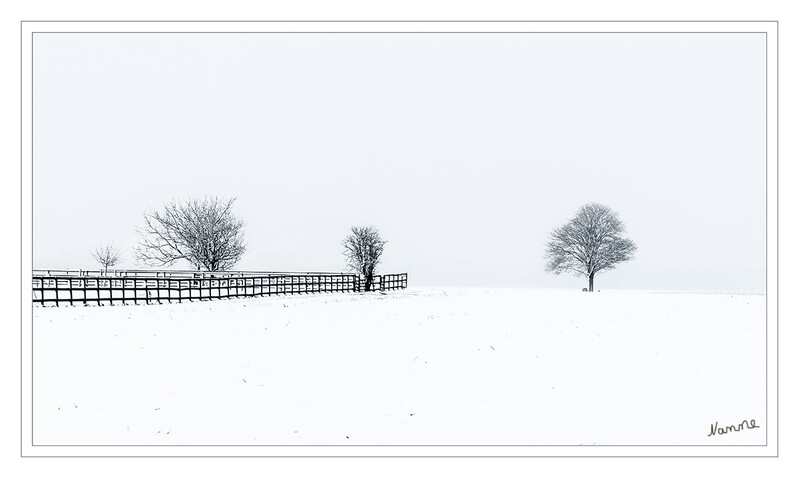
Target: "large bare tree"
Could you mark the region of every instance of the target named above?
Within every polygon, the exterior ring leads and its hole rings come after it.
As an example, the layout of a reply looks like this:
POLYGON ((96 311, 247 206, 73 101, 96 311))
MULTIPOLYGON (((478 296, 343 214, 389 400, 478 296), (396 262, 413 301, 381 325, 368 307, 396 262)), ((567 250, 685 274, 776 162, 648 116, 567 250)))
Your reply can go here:
POLYGON ((202 199, 191 199, 183 203, 174 201, 166 205, 163 212, 151 211, 144 214, 145 226, 137 231, 141 234, 141 241, 136 250, 136 258, 143 263, 156 266, 169 266, 180 260, 185 260, 195 267, 209 271, 221 271, 230 269, 241 257, 246 249, 243 239, 244 222, 233 214, 232 207, 236 198, 222 199, 215 197, 206 197, 202 199))
POLYGON ((94 258, 104 269, 106 275, 109 267, 112 267, 120 262, 121 256, 119 250, 112 244, 106 244, 96 248, 91 253, 94 258))
POLYGON ((374 279, 374 275, 377 265, 380 261, 384 246, 387 242, 380 237, 378 230, 372 227, 351 227, 351 233, 343 240, 343 245, 345 249, 344 254, 350 269, 359 274, 365 279, 365 291, 371 291, 374 279))
POLYGON ((589 291, 594 291, 594 277, 598 272, 614 269, 617 264, 632 259, 637 249, 633 241, 621 236, 625 231, 625 226, 616 213, 606 206, 594 202, 581 207, 569 222, 553 231, 546 245, 547 271, 557 274, 564 272, 587 277, 589 281, 589 291))

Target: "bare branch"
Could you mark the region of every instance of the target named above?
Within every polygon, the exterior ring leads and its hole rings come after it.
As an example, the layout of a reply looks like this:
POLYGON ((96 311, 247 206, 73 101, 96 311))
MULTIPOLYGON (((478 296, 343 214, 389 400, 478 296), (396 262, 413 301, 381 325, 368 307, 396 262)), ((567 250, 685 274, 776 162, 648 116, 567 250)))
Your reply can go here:
POLYGON ((121 258, 121 255, 118 249, 112 244, 106 244, 96 248, 91 253, 94 258, 104 269, 107 274, 107 268, 118 264, 121 258))
POLYGON ((615 269, 616 264, 630 260, 634 257, 637 247, 633 241, 622 236, 625 230, 624 224, 611 209, 601 204, 591 203, 583 206, 568 223, 552 232, 546 246, 545 255, 547 259, 546 270, 556 274, 567 272, 580 276, 588 277, 591 290, 593 290, 593 276, 600 271, 615 269))
POLYGON ((173 202, 165 206, 163 213, 151 211, 144 214, 144 227, 138 230, 142 238, 136 252, 137 260, 145 264, 160 266, 169 266, 180 260, 185 260, 195 267, 211 271, 220 271, 229 269, 240 259, 246 249, 243 239, 244 221, 233 215, 232 208, 235 198, 224 200, 214 197, 206 197, 201 200, 191 199, 185 203, 173 202))

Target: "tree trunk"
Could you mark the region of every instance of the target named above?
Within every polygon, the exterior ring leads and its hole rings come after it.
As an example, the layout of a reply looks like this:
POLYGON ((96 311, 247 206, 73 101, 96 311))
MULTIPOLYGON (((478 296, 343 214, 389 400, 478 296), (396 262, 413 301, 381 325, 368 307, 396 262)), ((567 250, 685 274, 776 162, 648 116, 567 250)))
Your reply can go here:
POLYGON ((594 273, 591 273, 589 276, 589 292, 593 292, 594 288, 594 273))
POLYGON ((373 278, 372 274, 370 274, 366 276, 365 292, 366 291, 367 292, 371 291, 372 287, 373 278))

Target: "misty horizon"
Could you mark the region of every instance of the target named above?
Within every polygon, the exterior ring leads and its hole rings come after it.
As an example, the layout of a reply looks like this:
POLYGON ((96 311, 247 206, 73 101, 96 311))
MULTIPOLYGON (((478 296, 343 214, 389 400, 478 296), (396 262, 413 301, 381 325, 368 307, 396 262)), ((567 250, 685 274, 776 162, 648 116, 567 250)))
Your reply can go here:
POLYGON ((341 271, 346 268, 341 243, 351 226, 374 226, 388 242, 377 274, 408 272, 410 286, 585 287, 586 279, 546 273, 544 251, 550 232, 568 221, 582 204, 598 201, 616 211, 639 250, 635 259, 597 277, 597 289, 636 289, 764 292, 766 263, 765 34, 353 34, 33 34, 33 268, 99 269, 90 252, 100 244, 115 243, 123 255, 116 269, 142 269, 132 258, 145 211, 160 210, 170 201, 213 195, 237 198, 233 211, 243 220, 247 250, 235 270, 294 271, 341 271))

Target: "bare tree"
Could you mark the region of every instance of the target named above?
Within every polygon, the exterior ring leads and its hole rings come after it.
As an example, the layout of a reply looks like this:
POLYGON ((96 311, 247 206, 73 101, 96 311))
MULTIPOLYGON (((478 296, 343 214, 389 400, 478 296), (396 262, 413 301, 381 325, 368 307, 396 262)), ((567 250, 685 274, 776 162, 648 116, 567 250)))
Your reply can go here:
POLYGON ((349 268, 363 277, 366 282, 364 289, 371 292, 374 278, 374 273, 382 255, 384 246, 387 241, 383 240, 376 229, 371 227, 351 227, 351 233, 343 240, 344 252, 349 268))
POLYGON ((141 263, 157 266, 169 266, 180 260, 185 260, 195 267, 209 271, 221 271, 229 269, 241 258, 246 248, 243 239, 244 222, 233 214, 232 209, 235 198, 224 200, 214 197, 206 197, 201 200, 192 199, 184 203, 174 202, 167 205, 162 213, 151 211, 144 214, 145 226, 137 231, 141 234, 141 241, 136 250, 136 257, 141 263))
POLYGON ((94 258, 104 269, 104 273, 107 274, 108 268, 113 266, 120 262, 121 256, 119 250, 112 244, 106 244, 108 245, 103 245, 96 248, 91 253, 94 258))
POLYGON ((555 229, 546 245, 547 271, 557 274, 568 272, 580 276, 589 277, 589 292, 594 290, 594 275, 602 271, 614 269, 617 264, 632 259, 637 249, 633 241, 622 236, 626 228, 614 211, 601 204, 591 203, 581 207, 573 218, 565 225, 555 229))

